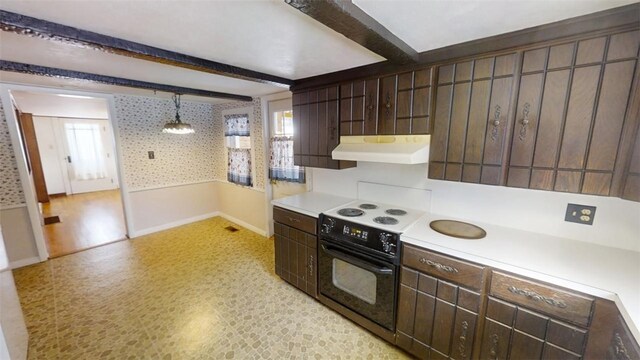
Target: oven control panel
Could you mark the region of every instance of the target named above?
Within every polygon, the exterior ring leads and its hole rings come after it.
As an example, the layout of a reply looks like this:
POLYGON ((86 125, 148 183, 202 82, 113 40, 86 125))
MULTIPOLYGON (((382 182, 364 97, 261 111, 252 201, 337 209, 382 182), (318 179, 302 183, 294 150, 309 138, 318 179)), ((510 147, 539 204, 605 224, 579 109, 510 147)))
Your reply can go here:
POLYGON ((367 240, 369 232, 366 230, 364 230, 355 226, 343 225, 343 229, 342 234, 362 240, 367 240))
POLYGON ((368 226, 355 223, 341 219, 329 217, 321 214, 320 221, 320 236, 325 239, 356 247, 372 253, 381 253, 388 257, 396 257, 399 251, 399 234, 368 226))

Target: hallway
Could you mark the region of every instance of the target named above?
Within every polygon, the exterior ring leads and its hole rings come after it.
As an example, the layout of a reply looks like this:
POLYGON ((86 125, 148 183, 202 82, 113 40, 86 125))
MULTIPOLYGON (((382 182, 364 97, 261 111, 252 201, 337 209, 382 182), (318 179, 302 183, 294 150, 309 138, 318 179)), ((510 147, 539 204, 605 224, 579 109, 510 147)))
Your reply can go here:
POLYGON ((45 225, 43 230, 50 258, 58 257, 126 238, 126 231, 120 194, 120 190, 110 190, 63 196, 57 196, 51 197, 50 202, 42 204, 43 217, 59 216, 61 222, 45 225))

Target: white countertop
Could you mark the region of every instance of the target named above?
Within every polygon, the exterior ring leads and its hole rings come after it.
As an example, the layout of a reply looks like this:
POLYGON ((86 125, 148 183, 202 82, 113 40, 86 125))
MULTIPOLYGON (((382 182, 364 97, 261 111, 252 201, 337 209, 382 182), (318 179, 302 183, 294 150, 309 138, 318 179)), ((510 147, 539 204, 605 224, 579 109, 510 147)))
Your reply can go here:
POLYGON ((320 213, 343 205, 353 201, 354 199, 316 192, 307 192, 303 193, 274 200, 272 200, 270 204, 313 217, 318 217, 320 213))
POLYGON ((640 258, 640 252, 608 247, 557 237, 483 223, 472 222, 487 231, 487 235, 484 239, 474 240, 459 239, 441 234, 428 227, 431 221, 440 219, 465 220, 429 213, 422 217, 401 236, 401 241, 475 262, 502 269, 517 274, 614 301, 625 319, 636 339, 640 342, 640 258))

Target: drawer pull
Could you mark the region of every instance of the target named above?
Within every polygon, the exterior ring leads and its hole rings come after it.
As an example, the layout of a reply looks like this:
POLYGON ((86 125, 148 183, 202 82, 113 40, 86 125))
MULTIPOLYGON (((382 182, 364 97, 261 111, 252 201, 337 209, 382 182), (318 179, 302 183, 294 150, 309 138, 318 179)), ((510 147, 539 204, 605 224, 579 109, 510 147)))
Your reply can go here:
POLYGON ((514 286, 509 286, 508 289, 510 292, 518 295, 522 295, 532 300, 537 301, 542 301, 547 304, 553 306, 560 308, 566 308, 567 304, 564 301, 546 297, 535 292, 525 289, 520 289, 514 286))
POLYGON ((299 223, 300 221, 299 219, 291 218, 293 217, 288 217, 288 220, 291 222, 295 222, 299 223))
POLYGON ((422 258, 420 258, 419 262, 433 267, 437 269, 437 270, 444 271, 450 273, 457 273, 460 271, 454 267, 453 267, 436 262, 433 261, 428 259, 422 258))
POLYGON ((468 326, 468 322, 463 320, 462 325, 462 330, 461 334, 459 338, 458 350, 461 357, 464 358, 466 357, 466 341, 468 326))
POLYGON ((519 140, 524 141, 526 137, 527 133, 527 126, 529 123, 529 117, 530 109, 531 105, 528 102, 524 104, 523 113, 523 118, 520 122, 521 124, 521 128, 519 134, 519 140))
POLYGON ((490 355, 492 360, 497 360, 497 353, 498 347, 499 337, 497 334, 493 334, 490 336, 491 342, 490 355))
POLYGON ((615 333, 615 344, 614 346, 616 359, 621 360, 631 360, 631 359, 619 333, 615 333))
POLYGON ((492 141, 496 141, 497 140, 500 123, 501 107, 498 105, 496 105, 494 114, 494 118, 493 121, 490 121, 491 125, 493 126, 491 135, 491 139, 492 141))

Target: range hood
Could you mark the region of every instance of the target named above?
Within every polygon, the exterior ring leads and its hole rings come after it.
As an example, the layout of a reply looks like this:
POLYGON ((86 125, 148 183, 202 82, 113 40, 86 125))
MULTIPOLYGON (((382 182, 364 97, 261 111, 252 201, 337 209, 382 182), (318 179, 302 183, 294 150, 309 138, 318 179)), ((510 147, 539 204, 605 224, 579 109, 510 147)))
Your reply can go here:
POLYGON ((404 135, 400 136, 392 135, 384 135, 380 136, 340 136, 340 144, 332 151, 332 158, 335 160, 341 160, 375 162, 402 164, 419 164, 428 162, 429 154, 430 135, 404 135))

